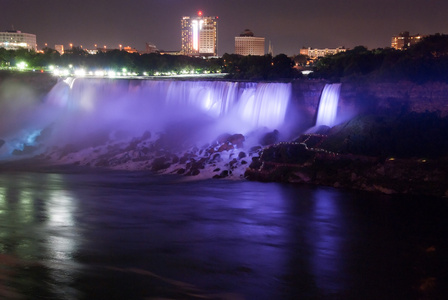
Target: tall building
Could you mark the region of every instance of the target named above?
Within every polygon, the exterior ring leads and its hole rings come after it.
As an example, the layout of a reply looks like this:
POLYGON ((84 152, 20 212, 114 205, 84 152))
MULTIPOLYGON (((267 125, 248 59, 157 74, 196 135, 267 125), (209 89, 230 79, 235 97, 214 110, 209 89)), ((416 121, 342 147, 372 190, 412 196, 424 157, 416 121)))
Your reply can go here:
POLYGON ((27 33, 23 33, 20 31, 12 30, 10 31, 0 32, 0 48, 4 48, 8 50, 17 50, 23 48, 36 51, 36 35, 27 33))
POLYGON ((182 44, 181 52, 183 55, 196 56, 217 56, 217 17, 206 17, 202 15, 202 12, 198 12, 198 16, 194 17, 186 16, 182 17, 181 22, 182 32, 181 30, 182 44))
POLYGON ((408 31, 400 32, 398 36, 393 36, 392 39, 391 43, 391 47, 397 50, 404 50, 417 43, 421 41, 424 37, 424 36, 419 34, 415 35, 410 35, 408 31))
POLYGON ((60 55, 64 54, 64 46, 59 44, 57 45, 55 45, 55 49, 58 53, 59 52, 60 55))
POLYGON ((244 55, 244 56, 249 55, 256 55, 261 56, 265 55, 265 37, 255 37, 253 32, 247 29, 239 36, 235 37, 235 54, 244 55))

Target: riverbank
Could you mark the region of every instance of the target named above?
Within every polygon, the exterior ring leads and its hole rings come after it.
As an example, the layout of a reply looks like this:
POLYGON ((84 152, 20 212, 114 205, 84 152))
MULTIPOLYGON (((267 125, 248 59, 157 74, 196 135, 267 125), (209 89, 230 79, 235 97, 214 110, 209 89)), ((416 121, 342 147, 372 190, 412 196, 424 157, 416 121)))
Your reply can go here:
POLYGON ((322 149, 308 148, 305 143, 285 143, 267 147, 259 158, 255 159, 245 173, 245 179, 267 182, 280 182, 301 183, 347 189, 351 189, 388 194, 403 194, 422 195, 440 197, 448 197, 448 159, 438 159, 440 160, 383 158, 348 154, 340 154, 326 151, 322 149))

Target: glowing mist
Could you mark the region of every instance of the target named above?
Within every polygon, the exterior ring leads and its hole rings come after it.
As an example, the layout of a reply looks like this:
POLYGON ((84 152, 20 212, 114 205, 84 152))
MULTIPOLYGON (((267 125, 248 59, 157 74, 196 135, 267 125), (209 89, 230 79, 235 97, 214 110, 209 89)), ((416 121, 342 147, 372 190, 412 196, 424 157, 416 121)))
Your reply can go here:
MULTIPOLYGON (((38 134, 51 125, 51 137, 45 141, 45 146, 61 146, 67 144, 82 144, 83 147, 104 142, 114 136, 135 137, 146 131, 161 132, 168 126, 182 136, 200 137, 206 139, 214 138, 223 133, 240 133, 245 134, 259 128, 276 129, 283 125, 291 94, 291 83, 257 83, 216 81, 128 80, 69 78, 59 82, 47 96, 44 102, 40 102, 38 109, 33 108, 33 115, 27 114, 27 122, 21 127, 3 124, 3 128, 14 128, 5 132, 0 138, 4 140, 6 145, 2 150, 9 153, 14 149, 22 149, 27 145, 34 145, 37 141, 38 134)), ((15 107, 16 112, 25 108, 15 107)))

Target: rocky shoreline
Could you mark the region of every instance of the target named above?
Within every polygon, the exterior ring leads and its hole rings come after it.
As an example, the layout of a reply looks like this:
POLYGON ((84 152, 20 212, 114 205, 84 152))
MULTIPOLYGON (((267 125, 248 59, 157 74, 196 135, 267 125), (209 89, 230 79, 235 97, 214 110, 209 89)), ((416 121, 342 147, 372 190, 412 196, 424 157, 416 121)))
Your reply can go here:
POLYGON ((358 155, 333 153, 322 149, 308 148, 305 143, 295 142, 293 143, 283 143, 271 146, 263 150, 259 157, 255 158, 245 173, 245 178, 250 180, 301 183, 328 186, 339 188, 351 189, 388 194, 404 194, 423 195, 439 197, 448 197, 448 160, 438 160, 383 158, 362 156, 358 155))
POLYGON ((448 159, 386 158, 332 152, 320 147, 327 136, 320 134, 305 134, 291 142, 277 142, 278 132, 274 131, 266 134, 256 143, 240 134, 223 134, 211 143, 198 147, 194 145, 187 147, 183 146, 176 149, 168 146, 164 135, 153 136, 148 132, 130 141, 110 141, 104 145, 79 149, 72 145, 48 149, 43 153, 34 157, 34 159, 48 165, 60 165, 132 171, 147 171, 159 174, 174 174, 183 176, 186 180, 221 179, 297 183, 327 186, 388 194, 399 194, 422 195, 438 197, 448 197, 448 159))

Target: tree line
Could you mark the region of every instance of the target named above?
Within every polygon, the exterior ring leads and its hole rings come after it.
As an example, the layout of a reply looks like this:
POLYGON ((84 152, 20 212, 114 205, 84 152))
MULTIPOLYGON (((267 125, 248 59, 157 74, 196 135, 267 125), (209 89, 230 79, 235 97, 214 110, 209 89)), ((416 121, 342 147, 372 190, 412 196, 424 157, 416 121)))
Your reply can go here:
POLYGON ((292 59, 283 54, 274 57, 270 55, 260 56, 244 56, 233 54, 225 54, 220 58, 210 58, 206 59, 180 55, 163 55, 159 53, 141 54, 118 50, 113 50, 105 52, 100 51, 95 54, 90 54, 79 47, 74 47, 61 54, 53 49, 45 48, 42 53, 24 49, 16 50, 7 50, 0 47, 0 67, 5 68, 17 66, 22 61, 26 62, 29 69, 46 70, 51 66, 69 67, 70 65, 87 69, 103 69, 120 70, 125 69, 129 72, 152 75, 167 73, 227 73, 228 78, 235 79, 242 79, 263 80, 300 77, 301 73, 293 68, 294 64, 292 59))
MULTIPOLYGON (((204 58, 176 55, 163 55, 159 53, 142 54, 125 52, 118 49, 91 55, 79 47, 73 47, 61 55, 53 49, 45 48, 42 54, 24 49, 12 51, 0 47, 0 67, 5 68, 16 66, 20 61, 26 61, 28 68, 47 70, 50 65, 66 67, 71 65, 88 69, 110 69, 119 71, 125 69, 129 72, 151 75, 167 73, 227 73, 227 78, 241 80, 273 80, 297 78, 303 77, 297 66, 303 67, 306 63, 308 58, 302 55, 298 55, 291 58, 284 54, 257 56, 243 56, 235 54, 225 54, 219 58, 204 58)), ((406 50, 396 50, 392 48, 381 48, 370 50, 362 46, 358 46, 350 50, 318 59, 311 66, 313 72, 307 77, 333 81, 366 79, 391 81, 398 80, 408 80, 420 83, 431 81, 439 81, 448 82, 448 35, 440 34, 434 34, 426 37, 420 42, 410 47, 406 50)))
POLYGON ((436 34, 425 37, 418 43, 410 47, 406 50, 396 50, 392 48, 382 48, 369 50, 361 45, 345 52, 339 53, 335 55, 323 57, 316 62, 314 66, 314 71, 311 76, 313 78, 322 78, 334 81, 357 79, 380 80, 394 81, 401 80, 408 80, 413 82, 422 83, 430 81, 437 81, 448 82, 448 35, 440 34, 436 34))

